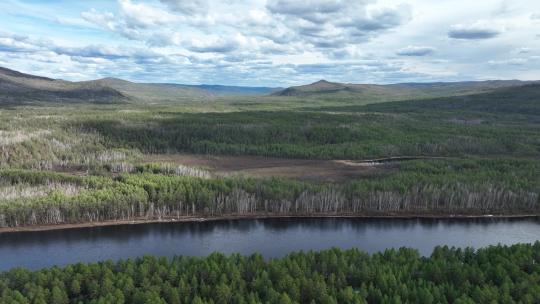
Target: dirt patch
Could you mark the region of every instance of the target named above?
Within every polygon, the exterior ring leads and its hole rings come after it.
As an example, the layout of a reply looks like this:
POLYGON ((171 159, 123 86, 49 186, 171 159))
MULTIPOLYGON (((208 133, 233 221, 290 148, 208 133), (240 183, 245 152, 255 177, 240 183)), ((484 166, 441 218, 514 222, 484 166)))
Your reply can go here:
POLYGON ((453 123, 465 125, 479 125, 483 123, 485 121, 482 119, 464 119, 455 118, 448 120, 453 123))
POLYGON ((382 165, 373 165, 365 164, 360 166, 352 162, 340 160, 311 160, 291 159, 251 156, 225 156, 203 155, 175 154, 173 155, 149 155, 145 157, 145 162, 158 162, 178 164, 188 166, 201 167, 220 175, 242 175, 258 177, 269 177, 274 176, 292 178, 314 181, 340 181, 351 179, 365 178, 392 170, 392 166, 382 165))
POLYGON ((406 161, 415 160, 420 160, 443 159, 448 159, 448 157, 443 157, 421 156, 393 156, 395 157, 378 158, 374 159, 356 160, 336 160, 334 161, 352 166, 379 166, 384 164, 395 163, 406 161))

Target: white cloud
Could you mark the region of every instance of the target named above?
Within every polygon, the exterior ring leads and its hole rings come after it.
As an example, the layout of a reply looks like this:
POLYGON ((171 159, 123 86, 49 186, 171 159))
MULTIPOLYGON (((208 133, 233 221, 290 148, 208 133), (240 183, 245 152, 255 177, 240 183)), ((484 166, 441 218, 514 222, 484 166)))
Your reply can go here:
POLYGON ((530 53, 532 50, 531 48, 527 47, 522 47, 518 48, 517 47, 514 51, 513 49, 513 53, 524 54, 530 53))
POLYGON ((229 40, 218 37, 212 37, 208 36, 206 37, 201 37, 202 39, 199 38, 190 40, 188 43, 187 49, 194 52, 205 53, 228 53, 235 50, 239 47, 238 41, 234 40, 229 40))
POLYGON ((106 12, 102 13, 98 12, 96 9, 92 8, 91 10, 87 11, 81 13, 82 18, 87 21, 108 29, 113 31, 116 25, 115 19, 116 19, 114 14, 110 12, 106 12))
POLYGON ((491 60, 487 62, 491 65, 523 65, 529 62, 530 61, 526 58, 510 58, 512 59, 502 60, 491 60))
POLYGON ((500 78, 540 78, 540 60, 531 59, 539 55, 540 41, 537 37, 539 3, 524 0, 494 1, 368 0, 347 1, 341 0, 233 0, 219 1, 197 0, 118 0, 105 2, 87 1, 59 4, 0 4, 0 24, 6 33, 0 33, 0 61, 16 67, 36 68, 80 79, 82 70, 91 78, 95 76, 113 76, 146 81, 223 83, 230 84, 275 85, 299 84, 320 78, 331 78, 337 81, 354 82, 383 82, 465 80, 483 79, 496 75, 500 78), (40 11, 46 11, 49 17, 44 18, 40 11))
POLYGON ((426 46, 408 46, 399 50, 398 50, 396 54, 400 56, 425 56, 433 54, 435 52, 435 48, 426 46))
POLYGON ((501 34, 501 30, 496 26, 485 23, 479 22, 468 24, 461 24, 453 25, 449 31, 448 30, 448 35, 450 38, 461 39, 477 40, 482 39, 488 39, 493 38, 501 34))
POLYGON ((39 39, 31 38, 27 36, 12 34, 13 33, 0 32, 0 51, 7 52, 33 52, 45 49, 51 42, 47 40, 43 39, 39 39))
MULTIPOLYGON (((310 0, 303 1, 285 0, 269 0, 266 6, 267 10, 272 14, 276 22, 280 22, 294 34, 296 39, 300 39, 317 48, 343 48, 350 44, 357 44, 365 41, 387 30, 395 28, 409 20, 410 12, 408 5, 401 5, 394 7, 370 8, 367 1, 310 0)), ((278 43, 282 43, 282 40, 274 40, 278 43)))
POLYGON ((126 17, 126 23, 128 27, 135 28, 144 28, 154 26, 158 26, 173 22, 183 21, 181 17, 173 14, 165 10, 157 8, 153 6, 142 3, 135 3, 130 0, 119 0, 120 8, 121 13, 126 17))
POLYGON ((118 17, 114 13, 108 12, 99 12, 92 8, 91 10, 87 11, 81 13, 81 17, 88 22, 92 23, 98 26, 113 32, 115 32, 129 39, 140 39, 141 35, 139 31, 135 29, 131 26, 127 26, 126 22, 118 17))
POLYGON ((173 10, 181 13, 190 15, 197 14, 202 14, 207 12, 209 5, 208 0, 159 0, 173 10))

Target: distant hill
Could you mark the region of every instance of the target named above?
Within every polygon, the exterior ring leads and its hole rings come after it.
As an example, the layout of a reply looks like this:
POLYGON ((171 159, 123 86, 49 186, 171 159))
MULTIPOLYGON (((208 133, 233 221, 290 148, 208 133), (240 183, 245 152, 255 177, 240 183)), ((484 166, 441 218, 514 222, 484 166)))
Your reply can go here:
POLYGON ((194 85, 159 83, 138 83, 115 78, 105 78, 91 81, 73 82, 32 75, 0 67, 0 103, 53 102, 125 103, 173 103, 185 100, 203 100, 212 99, 218 96, 231 96, 235 95, 260 96, 269 95, 281 97, 299 97, 334 100, 338 101, 345 100, 359 105, 379 102, 418 99, 427 99, 436 97, 463 96, 493 92, 506 88, 515 88, 530 85, 540 85, 540 82, 509 80, 470 82, 406 83, 385 85, 336 83, 323 80, 307 85, 286 88, 230 86, 216 85, 194 85))
POLYGON ((349 85, 340 83, 329 82, 325 80, 321 80, 311 84, 298 86, 293 86, 273 93, 272 95, 277 96, 311 96, 319 94, 329 94, 341 92, 360 92, 360 88, 356 88, 356 86, 349 85))
POLYGON ((361 105, 330 106, 317 108, 322 111, 337 112, 375 112, 398 113, 422 113, 435 112, 437 116, 444 112, 481 113, 487 113, 499 115, 510 115, 514 114, 527 115, 530 122, 540 122, 540 83, 528 83, 523 85, 511 87, 503 87, 495 88, 491 91, 464 95, 448 96, 419 99, 395 101, 384 102, 361 105))
POLYGON ((95 81, 101 84, 115 89, 128 96, 133 100, 137 101, 154 102, 173 102, 185 98, 201 98, 203 99, 214 98, 218 96, 244 95, 267 95, 283 88, 257 87, 229 86, 219 85, 191 85, 167 83, 137 83, 115 78, 104 78, 95 81))
POLYGON ((133 102, 144 103, 169 102, 170 103, 178 101, 181 99, 190 98, 190 99, 197 98, 206 99, 214 97, 214 94, 194 87, 190 87, 182 85, 170 84, 148 83, 137 83, 115 78, 105 78, 92 81, 114 89, 129 97, 133 102))
POLYGON ((475 82, 458 82, 416 83, 407 83, 383 85, 338 83, 321 80, 308 85, 296 86, 272 93, 273 96, 289 96, 328 99, 355 99, 360 103, 364 103, 380 101, 403 100, 418 98, 430 98, 435 97, 464 95, 488 92, 498 89, 521 86, 540 82, 521 81, 515 80, 481 81, 475 82))
POLYGON ((389 102, 366 105, 363 110, 386 112, 423 112, 431 110, 438 111, 458 111, 475 112, 498 113, 509 114, 514 113, 534 115, 540 115, 540 82, 530 83, 518 86, 494 88, 492 91, 466 95, 439 97, 420 100, 416 100, 395 102, 389 102))
POLYGON ((256 87, 236 86, 214 85, 200 84, 202 85, 184 85, 190 87, 197 88, 216 95, 265 95, 273 93, 281 90, 284 88, 276 87, 256 87))
POLYGON ((5 68, 0 67, 0 103, 15 103, 43 101, 50 102, 76 102, 109 103, 127 102, 138 103, 172 103, 187 99, 211 99, 219 96, 242 95, 267 95, 283 88, 207 85, 192 85, 165 83, 138 83, 116 78, 106 78, 88 81, 72 82, 27 74, 5 68))
POLYGON ((0 103, 20 103, 40 101, 57 102, 80 102, 103 103, 122 103, 127 101, 128 99, 124 94, 110 87, 101 84, 97 82, 71 82, 26 74, 0 67, 0 103))

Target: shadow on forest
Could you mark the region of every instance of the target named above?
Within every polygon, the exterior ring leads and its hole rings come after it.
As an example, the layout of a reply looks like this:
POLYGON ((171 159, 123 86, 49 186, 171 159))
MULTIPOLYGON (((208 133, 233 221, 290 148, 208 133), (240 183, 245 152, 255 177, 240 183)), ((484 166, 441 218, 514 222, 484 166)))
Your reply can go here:
MULTIPOLYGON (((159 112, 157 116, 137 117, 130 119, 95 119, 75 123, 75 127, 83 132, 97 132, 102 136, 105 145, 112 148, 134 148, 146 153, 168 153, 183 152, 204 154, 252 155, 320 159, 357 159, 408 155, 431 156, 496 155, 530 156, 537 154, 540 137, 536 126, 529 123, 525 126, 521 121, 512 124, 478 123, 468 123, 467 119, 441 119, 436 111, 419 117, 410 115, 391 116, 372 114, 359 116, 352 114, 337 115, 321 112, 273 112, 258 111, 252 112, 202 113, 181 113, 159 112)), ((423 101, 418 101, 417 108, 424 108, 423 101)))

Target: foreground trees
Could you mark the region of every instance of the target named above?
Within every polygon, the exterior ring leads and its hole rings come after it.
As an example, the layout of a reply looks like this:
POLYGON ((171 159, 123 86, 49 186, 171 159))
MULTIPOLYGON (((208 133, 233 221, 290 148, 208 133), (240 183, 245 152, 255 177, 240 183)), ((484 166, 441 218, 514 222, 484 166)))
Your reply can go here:
POLYGON ((478 250, 436 247, 430 257, 420 257, 417 251, 405 248, 388 250, 371 256, 355 249, 347 250, 333 249, 319 252, 293 253, 283 258, 266 260, 257 254, 247 257, 236 255, 226 256, 216 253, 205 258, 177 257, 172 259, 149 257, 115 262, 108 261, 95 264, 80 264, 31 272, 23 269, 15 269, 0 275, 0 303, 182 303, 515 303, 538 303, 540 299, 540 241, 532 245, 496 246, 478 250))

